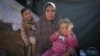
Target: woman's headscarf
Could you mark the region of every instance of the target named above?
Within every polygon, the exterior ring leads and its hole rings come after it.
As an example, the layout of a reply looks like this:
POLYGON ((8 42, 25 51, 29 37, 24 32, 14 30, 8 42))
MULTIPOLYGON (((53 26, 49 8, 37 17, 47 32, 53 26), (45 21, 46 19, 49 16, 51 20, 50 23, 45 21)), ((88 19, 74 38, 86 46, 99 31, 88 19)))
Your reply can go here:
POLYGON ((47 2, 44 6, 43 11, 44 13, 46 9, 49 5, 53 6, 53 7, 56 11, 56 7, 55 4, 51 2, 47 2))
MULTIPOLYGON (((54 7, 55 11, 56 12, 56 5, 52 2, 48 2, 44 5, 43 9, 43 13, 41 17, 40 18, 40 22, 44 22, 48 21, 45 16, 45 12, 47 7, 51 5, 52 6, 54 7)), ((56 25, 60 18, 57 14, 57 13, 55 13, 55 16, 53 20, 51 20, 52 23, 56 25)))

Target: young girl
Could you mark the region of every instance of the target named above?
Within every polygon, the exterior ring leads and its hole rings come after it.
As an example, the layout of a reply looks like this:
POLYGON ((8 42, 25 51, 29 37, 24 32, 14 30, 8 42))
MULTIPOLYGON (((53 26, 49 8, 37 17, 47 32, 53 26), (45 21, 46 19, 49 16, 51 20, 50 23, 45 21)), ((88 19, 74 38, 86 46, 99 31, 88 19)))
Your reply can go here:
POLYGON ((23 8, 21 11, 22 18, 21 27, 21 35, 23 42, 24 40, 25 46, 30 46, 31 44, 32 48, 32 55, 33 55, 36 41, 35 35, 36 27, 35 29, 36 24, 33 18, 30 10, 26 8, 23 8))
POLYGON ((77 40, 75 35, 72 31, 73 25, 71 21, 67 19, 63 19, 60 21, 59 22, 57 26, 58 27, 58 31, 56 31, 52 36, 51 34, 50 40, 52 44, 52 45, 51 49, 47 50, 42 56, 62 56, 63 54, 64 53, 68 51, 70 50, 68 49, 72 49, 76 48, 77 44, 77 40))

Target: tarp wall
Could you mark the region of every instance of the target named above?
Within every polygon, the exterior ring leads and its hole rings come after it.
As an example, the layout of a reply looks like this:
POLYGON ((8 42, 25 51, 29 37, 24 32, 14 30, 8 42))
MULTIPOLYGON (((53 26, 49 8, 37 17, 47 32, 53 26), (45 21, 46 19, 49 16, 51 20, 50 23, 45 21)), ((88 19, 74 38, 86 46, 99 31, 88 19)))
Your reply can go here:
POLYGON ((54 2, 56 4, 57 8, 57 12, 62 18, 66 18, 67 16, 74 24, 74 26, 73 30, 75 33, 79 41, 79 47, 85 49, 83 48, 87 48, 91 46, 97 47, 98 50, 100 50, 100 44, 99 46, 100 36, 100 0, 48 0, 54 2))

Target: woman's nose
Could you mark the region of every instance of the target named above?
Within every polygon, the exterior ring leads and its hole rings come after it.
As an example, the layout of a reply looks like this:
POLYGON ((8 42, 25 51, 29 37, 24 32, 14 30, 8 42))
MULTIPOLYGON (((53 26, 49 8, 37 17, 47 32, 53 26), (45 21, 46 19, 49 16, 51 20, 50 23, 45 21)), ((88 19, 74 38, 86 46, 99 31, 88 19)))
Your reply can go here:
POLYGON ((50 10, 49 15, 52 15, 52 12, 50 10))

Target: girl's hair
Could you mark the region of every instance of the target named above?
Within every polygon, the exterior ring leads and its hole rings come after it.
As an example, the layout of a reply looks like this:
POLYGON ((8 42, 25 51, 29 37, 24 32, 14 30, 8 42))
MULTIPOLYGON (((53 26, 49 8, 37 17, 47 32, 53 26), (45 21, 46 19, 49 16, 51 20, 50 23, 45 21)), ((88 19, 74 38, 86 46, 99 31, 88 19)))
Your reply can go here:
POLYGON ((51 5, 52 6, 53 6, 55 10, 56 8, 56 7, 54 3, 52 2, 47 2, 44 6, 43 12, 44 11, 45 11, 47 7, 51 5))
POLYGON ((30 10, 27 8, 23 8, 21 11, 21 15, 23 15, 23 14, 26 10, 30 10))
POLYGON ((57 27, 57 31, 59 29, 62 23, 66 23, 68 26, 69 27, 73 28, 73 23, 67 18, 63 19, 62 19, 58 22, 57 27))

